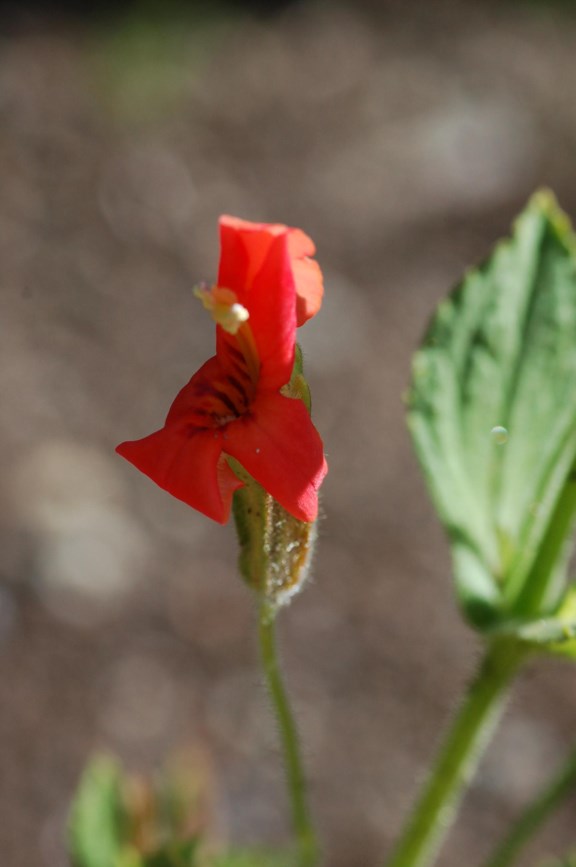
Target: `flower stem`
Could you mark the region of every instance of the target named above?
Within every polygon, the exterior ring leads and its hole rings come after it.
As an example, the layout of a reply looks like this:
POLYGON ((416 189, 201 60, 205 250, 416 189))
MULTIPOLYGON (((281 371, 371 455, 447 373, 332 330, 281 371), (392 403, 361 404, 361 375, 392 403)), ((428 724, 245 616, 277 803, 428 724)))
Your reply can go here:
POLYGON ((444 838, 455 817, 462 796, 476 769, 481 756, 495 728, 503 709, 506 690, 517 671, 526 652, 514 641, 501 639, 488 646, 478 672, 470 684, 461 706, 441 748, 435 763, 401 837, 386 867, 426 867, 434 862, 444 838))
POLYGON ((569 793, 576 787, 576 746, 546 786, 527 807, 496 849, 491 857, 486 863, 485 867, 507 867, 512 864, 517 856, 524 846, 569 793))
POLYGON ((314 867, 317 861, 318 852, 316 838, 311 822, 307 801, 305 781, 296 725, 282 678, 277 651, 275 629, 275 614, 265 602, 260 608, 259 623, 259 632, 261 656, 267 686, 277 720, 285 768, 287 785, 290 802, 293 829, 297 844, 297 867, 314 867))

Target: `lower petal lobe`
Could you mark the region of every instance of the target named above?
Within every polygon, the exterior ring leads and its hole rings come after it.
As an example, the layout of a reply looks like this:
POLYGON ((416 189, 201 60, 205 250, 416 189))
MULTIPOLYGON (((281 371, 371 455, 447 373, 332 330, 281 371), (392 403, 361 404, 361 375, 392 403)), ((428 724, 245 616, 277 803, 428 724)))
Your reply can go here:
POLYGON ((166 491, 219 523, 225 523, 229 517, 233 492, 243 484, 229 468, 222 453, 223 442, 221 433, 212 431, 193 431, 183 425, 170 425, 140 440, 123 443, 115 450, 166 491))
POLYGON ((239 461, 247 472, 291 514, 303 522, 316 520, 318 509, 318 489, 327 471, 322 442, 302 401, 288 398, 274 392, 267 392, 259 395, 253 405, 250 414, 238 420, 229 426, 226 439, 223 444, 224 451, 239 461))

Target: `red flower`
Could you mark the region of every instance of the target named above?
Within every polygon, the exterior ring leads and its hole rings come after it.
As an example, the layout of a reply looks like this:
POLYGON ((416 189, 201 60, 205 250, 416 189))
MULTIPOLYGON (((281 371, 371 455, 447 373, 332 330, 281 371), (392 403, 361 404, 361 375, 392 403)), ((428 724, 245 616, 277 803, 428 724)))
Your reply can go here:
POLYGON ((322 443, 303 402, 280 393, 291 377, 294 360, 296 327, 318 312, 322 297, 322 275, 316 262, 309 258, 316 251, 313 243, 302 231, 275 224, 257 224, 230 217, 220 218, 221 256, 217 286, 196 291, 218 324, 216 355, 208 360, 176 396, 162 429, 140 440, 122 443, 116 450, 168 492, 217 521, 225 523, 229 516, 233 492, 242 485, 224 457, 229 454, 291 514, 302 521, 312 521, 317 517, 319 487, 327 471, 322 443))

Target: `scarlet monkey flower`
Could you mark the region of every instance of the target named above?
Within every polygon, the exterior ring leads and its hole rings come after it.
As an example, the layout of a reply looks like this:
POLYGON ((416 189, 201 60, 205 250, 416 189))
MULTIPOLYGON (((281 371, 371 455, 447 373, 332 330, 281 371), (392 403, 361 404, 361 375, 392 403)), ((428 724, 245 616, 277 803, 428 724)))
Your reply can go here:
POLYGON ((116 450, 165 490, 216 521, 224 524, 229 517, 233 492, 243 485, 225 458, 234 458, 285 510, 301 521, 311 522, 317 518, 319 487, 327 471, 321 440, 302 401, 281 393, 291 378, 294 363, 296 327, 317 313, 322 299, 322 275, 316 262, 309 258, 316 251, 313 243, 302 231, 277 224, 257 224, 224 215, 220 220, 221 255, 217 285, 195 291, 217 324, 216 353, 194 375, 173 401, 163 428, 142 439, 121 444, 116 450))

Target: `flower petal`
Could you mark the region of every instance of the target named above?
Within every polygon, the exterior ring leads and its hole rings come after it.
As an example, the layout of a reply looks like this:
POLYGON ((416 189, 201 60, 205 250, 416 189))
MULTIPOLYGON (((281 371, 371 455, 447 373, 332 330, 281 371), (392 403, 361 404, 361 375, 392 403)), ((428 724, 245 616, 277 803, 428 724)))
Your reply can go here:
POLYGON ((327 471, 322 442, 302 401, 288 398, 273 392, 259 395, 253 406, 251 414, 229 425, 223 447, 225 452, 236 458, 249 473, 290 513, 300 520, 311 521, 316 519, 318 511, 318 490, 327 471))
POLYGON ((317 262, 312 259, 317 250, 311 238, 300 229, 290 228, 282 224, 256 223, 225 215, 220 218, 220 227, 222 250, 219 277, 219 285, 228 287, 237 292, 245 286, 250 285, 264 262, 273 239, 286 233, 288 237, 288 251, 295 284, 298 326, 303 324, 319 311, 323 296, 323 280, 321 270, 317 262))
POLYGON ((193 375, 186 385, 181 388, 171 405, 164 424, 173 424, 185 418, 189 422, 198 408, 199 402, 199 385, 201 390, 205 383, 210 383, 221 374, 221 367, 218 359, 214 356, 204 363, 193 375))
POLYGON ((208 431, 190 431, 186 425, 170 425, 142 439, 123 443, 117 447, 116 451, 169 493, 218 522, 225 523, 229 517, 233 492, 243 485, 229 467, 222 453, 223 440, 220 432, 208 431))
POLYGON ((314 243, 305 233, 298 229, 290 229, 288 237, 288 248, 295 281, 296 295, 297 325, 301 326, 319 311, 322 301, 324 288, 322 274, 319 264, 312 258, 316 251, 314 243))
MULTIPOLYGON (((260 362, 260 384, 265 388, 279 388, 289 380, 293 366, 296 322, 296 302, 295 285, 288 248, 288 235, 285 227, 241 223, 222 218, 220 224, 222 250, 218 281, 219 285, 234 290, 240 303, 250 312, 248 322, 255 342, 260 362)), ((217 352, 226 367, 230 347, 236 347, 235 338, 218 328, 217 352)))
POLYGON ((185 424, 190 430, 195 428, 199 430, 210 428, 217 434, 229 422, 248 411, 253 390, 253 386, 245 369, 236 357, 229 356, 227 369, 223 366, 219 358, 214 356, 205 363, 179 392, 173 402, 166 418, 165 425, 185 424))
POLYGON ((229 288, 239 293, 246 287, 251 285, 255 276, 262 266, 274 239, 287 233, 287 227, 281 224, 256 223, 227 215, 222 215, 219 220, 221 249, 221 257, 219 266, 218 285, 229 288))

